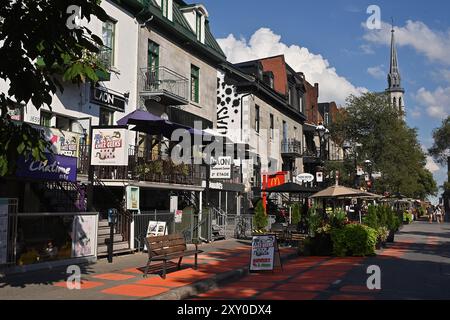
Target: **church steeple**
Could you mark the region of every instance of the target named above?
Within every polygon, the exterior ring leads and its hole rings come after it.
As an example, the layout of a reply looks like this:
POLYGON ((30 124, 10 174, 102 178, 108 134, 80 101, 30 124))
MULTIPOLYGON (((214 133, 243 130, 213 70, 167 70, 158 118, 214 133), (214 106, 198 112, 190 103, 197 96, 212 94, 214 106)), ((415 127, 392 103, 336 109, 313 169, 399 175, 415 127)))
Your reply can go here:
POLYGON ((395 41, 395 32, 394 27, 392 24, 391 35, 391 39, 390 62, 390 68, 388 76, 388 89, 385 90, 390 94, 391 101, 393 106, 395 107, 404 114, 405 110, 404 109, 404 101, 403 97, 405 92, 401 85, 401 78, 398 63, 398 59, 396 46, 395 41))

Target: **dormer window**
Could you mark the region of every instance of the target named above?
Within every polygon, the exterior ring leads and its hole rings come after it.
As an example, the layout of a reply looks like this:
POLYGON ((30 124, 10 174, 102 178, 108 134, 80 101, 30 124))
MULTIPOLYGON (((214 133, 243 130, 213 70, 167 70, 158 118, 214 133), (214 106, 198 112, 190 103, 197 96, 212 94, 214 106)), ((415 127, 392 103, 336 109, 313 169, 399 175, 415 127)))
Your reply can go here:
POLYGON ((171 21, 173 20, 173 0, 156 0, 159 5, 160 5, 161 11, 163 16, 171 21))
POLYGON ((180 9, 190 26, 192 30, 195 34, 198 41, 205 44, 205 32, 208 15, 208 13, 203 5, 199 4, 195 4, 197 5, 193 5, 182 7, 180 9))
POLYGON ((203 31, 202 24, 202 15, 201 13, 197 11, 196 14, 196 30, 197 40, 200 41, 202 40, 202 35, 203 31))

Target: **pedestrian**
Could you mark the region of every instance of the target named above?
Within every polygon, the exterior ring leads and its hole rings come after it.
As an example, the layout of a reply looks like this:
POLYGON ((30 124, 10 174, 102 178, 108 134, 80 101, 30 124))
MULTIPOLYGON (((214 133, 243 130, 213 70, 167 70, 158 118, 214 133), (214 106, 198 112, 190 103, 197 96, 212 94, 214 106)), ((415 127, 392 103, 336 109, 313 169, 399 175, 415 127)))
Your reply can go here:
POLYGON ((430 225, 433 221, 433 217, 434 209, 432 205, 430 204, 427 208, 427 212, 429 220, 430 225))
POLYGON ((437 204, 435 213, 436 217, 436 221, 439 223, 443 222, 442 221, 442 211, 439 205, 438 206, 437 204))

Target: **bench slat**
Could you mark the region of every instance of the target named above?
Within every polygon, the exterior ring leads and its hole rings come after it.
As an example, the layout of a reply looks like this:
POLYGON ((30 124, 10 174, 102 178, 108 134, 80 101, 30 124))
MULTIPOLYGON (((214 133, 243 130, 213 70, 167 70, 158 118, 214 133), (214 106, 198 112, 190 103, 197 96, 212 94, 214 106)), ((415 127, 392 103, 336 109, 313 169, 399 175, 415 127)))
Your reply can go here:
POLYGON ((152 250, 152 253, 155 255, 165 255, 173 253, 177 253, 186 251, 186 246, 184 245, 178 245, 180 246, 176 246, 160 249, 156 250, 152 250))
POLYGON ((201 250, 189 250, 191 251, 186 251, 178 253, 169 254, 165 255, 156 256, 152 258, 152 261, 160 261, 169 260, 181 257, 190 256, 195 254, 195 253, 199 254, 204 252, 201 250))
POLYGON ((184 239, 184 238, 182 235, 178 234, 174 234, 174 235, 156 236, 147 237, 147 239, 150 243, 163 241, 167 240, 184 239))

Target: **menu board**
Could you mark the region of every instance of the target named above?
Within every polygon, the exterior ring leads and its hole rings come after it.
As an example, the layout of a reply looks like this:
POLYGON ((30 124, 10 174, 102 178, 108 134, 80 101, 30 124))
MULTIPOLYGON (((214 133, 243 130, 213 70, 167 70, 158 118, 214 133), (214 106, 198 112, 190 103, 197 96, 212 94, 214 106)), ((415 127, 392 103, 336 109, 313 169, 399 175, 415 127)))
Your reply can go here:
POLYGON ((276 239, 275 235, 261 235, 259 236, 254 236, 252 240, 251 263, 250 267, 250 271, 259 271, 274 270, 274 261, 275 253, 276 239))
POLYGON ((8 199, 0 199, 0 265, 8 263, 7 262, 7 251, 8 245, 7 247, 8 233, 8 199))

